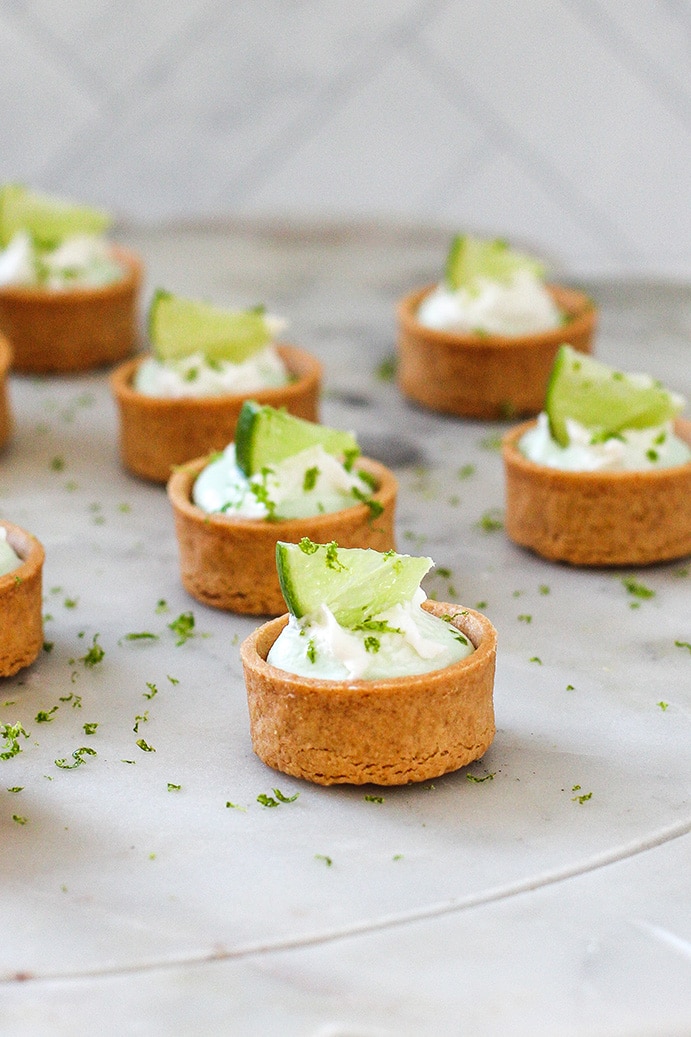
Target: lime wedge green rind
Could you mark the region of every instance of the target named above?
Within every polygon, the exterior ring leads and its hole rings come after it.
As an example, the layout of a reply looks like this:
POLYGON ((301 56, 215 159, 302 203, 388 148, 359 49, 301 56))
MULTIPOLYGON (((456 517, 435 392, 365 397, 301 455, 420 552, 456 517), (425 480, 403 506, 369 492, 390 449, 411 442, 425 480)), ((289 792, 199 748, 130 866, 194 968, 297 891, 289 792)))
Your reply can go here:
POLYGON ((276 557, 279 582, 289 611, 299 619, 326 605, 330 609, 338 623, 347 628, 354 628, 397 604, 410 601, 418 589, 422 579, 433 565, 431 558, 398 554, 394 551, 383 553, 371 549, 341 548, 335 544, 317 545, 305 539, 298 544, 277 542, 276 557))
POLYGON ((265 315, 259 310, 247 310, 237 311, 215 306, 206 302, 180 297, 161 288, 154 292, 150 305, 147 320, 148 333, 153 351, 157 358, 163 361, 178 360, 200 351, 209 361, 226 361, 241 363, 266 346, 271 340, 271 333, 265 315))
POLYGON ((352 433, 317 424, 295 416, 285 410, 259 404, 255 401, 245 401, 241 409, 236 427, 235 444, 237 466, 248 478, 268 466, 276 464, 312 446, 321 445, 326 452, 337 457, 351 456, 359 454, 358 442, 352 433))
POLYGON ((562 446, 568 445, 567 419, 575 420, 598 436, 606 437, 615 435, 629 429, 643 429, 659 425, 675 417, 683 408, 684 400, 647 376, 625 374, 575 350, 565 343, 558 350, 547 386, 545 404, 552 437, 562 446))
POLYGON ((5 248, 17 232, 23 230, 30 234, 39 247, 50 248, 56 246, 69 235, 100 235, 106 232, 112 223, 112 216, 103 209, 81 205, 53 195, 34 191, 20 184, 4 184, 0 189, 0 244, 5 248))
POLYGON ((146 328, 149 339, 153 345, 156 335, 156 322, 159 306, 167 300, 172 297, 172 293, 158 286, 154 291, 148 309, 146 320, 146 328))
POLYGON ((485 240, 466 235, 460 235, 453 238, 447 257, 445 268, 445 280, 447 287, 454 291, 467 287, 472 287, 477 278, 482 277, 493 281, 508 282, 519 270, 528 270, 540 278, 544 278, 544 267, 538 260, 510 248, 506 242, 499 239, 485 240))

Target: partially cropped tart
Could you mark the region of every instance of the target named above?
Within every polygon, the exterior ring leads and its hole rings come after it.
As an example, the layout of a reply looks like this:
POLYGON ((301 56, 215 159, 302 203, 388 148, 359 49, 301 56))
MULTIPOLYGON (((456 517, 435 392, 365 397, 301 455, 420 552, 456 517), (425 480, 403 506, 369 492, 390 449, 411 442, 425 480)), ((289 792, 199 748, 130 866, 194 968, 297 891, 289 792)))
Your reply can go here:
POLYGON ((7 184, 0 189, 0 331, 10 340, 14 355, 13 367, 19 372, 41 374, 79 372, 119 361, 133 352, 139 339, 138 305, 143 273, 141 259, 130 251, 111 243, 104 235, 112 223, 109 213, 29 190, 22 185, 7 184))
POLYGON ((0 676, 10 676, 33 662, 42 648, 43 640, 42 597, 42 571, 44 559, 44 549, 38 540, 31 534, 11 523, 3 521, 0 525, 0 676))
POLYGON ((13 424, 11 404, 9 394, 9 375, 12 359, 12 350, 7 340, 0 334, 0 449, 6 444, 11 434, 13 424))

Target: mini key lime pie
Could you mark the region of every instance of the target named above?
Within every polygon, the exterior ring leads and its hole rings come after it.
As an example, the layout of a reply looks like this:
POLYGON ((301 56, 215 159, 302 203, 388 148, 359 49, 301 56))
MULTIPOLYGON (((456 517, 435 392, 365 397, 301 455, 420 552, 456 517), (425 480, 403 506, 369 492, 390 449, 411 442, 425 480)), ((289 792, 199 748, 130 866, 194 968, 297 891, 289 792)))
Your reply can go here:
POLYGON ((12 350, 7 340, 0 334, 0 449, 4 446, 10 437, 13 424, 12 413, 9 395, 9 375, 12 359, 12 350))
POLYGON ((20 669, 29 665, 35 660, 43 644, 42 599, 42 570, 44 559, 43 547, 36 538, 19 527, 9 522, 0 522, 0 676, 11 676, 20 669))
POLYGON ((138 337, 138 300, 142 277, 142 264, 136 255, 109 242, 105 236, 112 222, 109 213, 34 191, 16 183, 0 187, 0 329, 10 341, 14 354, 13 367, 20 372, 42 374, 81 371, 122 360, 134 350, 138 337))
POLYGON ((648 564, 680 558, 691 552, 691 422, 678 417, 684 405, 683 398, 670 392, 647 375, 625 374, 563 345, 557 355, 546 396, 544 414, 510 431, 504 438, 503 449, 506 483, 506 532, 512 540, 549 559, 585 566, 648 564))
POLYGON ((524 414, 536 414, 542 406, 548 377, 558 346, 566 340, 581 352, 590 352, 596 317, 595 307, 584 293, 568 287, 545 284, 543 266, 532 258, 509 248, 506 243, 460 236, 452 240, 442 283, 420 289, 403 298, 398 307, 398 382, 404 394, 412 400, 434 410, 465 417, 497 419, 524 414))
POLYGON ((242 405, 250 397, 312 421, 318 420, 322 372, 320 361, 295 346, 276 343, 275 336, 283 324, 265 313, 262 307, 238 311, 179 296, 160 289, 154 295, 148 312, 148 331, 152 352, 121 365, 111 376, 111 385, 120 413, 120 448, 123 465, 136 475, 157 482, 167 482, 173 467, 212 451, 223 449, 233 436, 242 405))
POLYGON ((246 401, 241 409, 234 440, 220 455, 201 457, 177 469, 168 482, 168 494, 173 507, 179 550, 182 583, 190 594, 206 604, 240 613, 278 615, 285 607, 275 567, 275 551, 277 540, 297 541, 305 537, 335 539, 349 547, 394 548, 394 526, 397 485, 394 475, 381 463, 360 456, 357 440, 351 433, 316 424, 255 401, 246 401))
POLYGON ((253 749, 266 764, 280 771, 323 785, 338 783, 396 785, 431 779, 461 767, 484 755, 495 735, 493 692, 497 632, 486 618, 474 610, 427 600, 419 583, 432 565, 432 559, 315 543, 307 538, 298 543, 277 543, 276 568, 289 613, 264 625, 242 643, 241 653, 247 689, 253 749))

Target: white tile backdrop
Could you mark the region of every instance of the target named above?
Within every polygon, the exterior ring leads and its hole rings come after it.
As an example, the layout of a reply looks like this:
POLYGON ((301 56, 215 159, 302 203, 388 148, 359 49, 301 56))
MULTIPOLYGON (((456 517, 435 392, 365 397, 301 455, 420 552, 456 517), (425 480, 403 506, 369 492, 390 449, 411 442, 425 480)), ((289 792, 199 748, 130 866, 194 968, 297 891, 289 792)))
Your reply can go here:
POLYGON ((685 0, 238 0, 4 0, 0 10, 0 91, 0 180, 17 180, 110 207, 130 221, 246 215, 318 219, 383 217, 456 229, 473 229, 529 243, 575 273, 636 272, 691 277, 691 2, 685 0))

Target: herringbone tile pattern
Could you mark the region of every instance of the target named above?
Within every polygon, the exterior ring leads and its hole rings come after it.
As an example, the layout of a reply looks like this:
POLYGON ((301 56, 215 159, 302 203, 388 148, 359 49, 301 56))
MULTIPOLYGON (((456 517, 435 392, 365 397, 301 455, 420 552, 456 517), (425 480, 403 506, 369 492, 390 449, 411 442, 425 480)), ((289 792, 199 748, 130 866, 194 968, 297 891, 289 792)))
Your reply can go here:
POLYGON ((576 271, 637 270, 686 276, 691 272, 691 60, 691 6, 687 0, 468 0, 298 0, 224 4, 217 0, 169 0, 168 4, 79 0, 57 6, 47 0, 10 0, 0 8, 0 88, 6 103, 0 108, 0 179, 17 179, 110 206, 127 219, 143 220, 259 213, 294 218, 389 217, 481 231, 527 241, 576 271))

